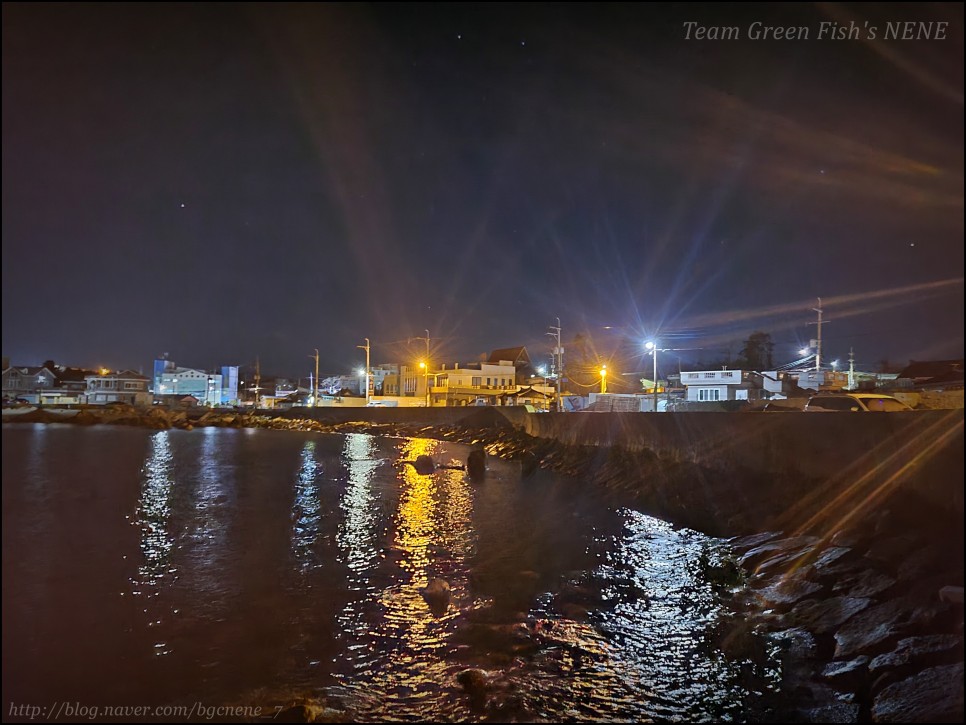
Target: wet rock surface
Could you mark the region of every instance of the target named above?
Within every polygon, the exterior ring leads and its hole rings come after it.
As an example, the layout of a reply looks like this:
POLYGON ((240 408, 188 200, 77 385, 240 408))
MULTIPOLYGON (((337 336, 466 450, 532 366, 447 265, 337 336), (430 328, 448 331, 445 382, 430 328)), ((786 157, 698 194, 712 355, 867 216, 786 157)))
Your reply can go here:
POLYGON ((747 596, 758 599, 761 625, 772 630, 772 642, 782 651, 782 701, 775 708, 787 722, 963 722, 963 608, 955 595, 963 580, 962 530, 911 526, 908 518, 916 512, 878 511, 853 521, 847 530, 809 541, 800 536, 757 536, 732 539, 732 545, 749 574, 747 596))

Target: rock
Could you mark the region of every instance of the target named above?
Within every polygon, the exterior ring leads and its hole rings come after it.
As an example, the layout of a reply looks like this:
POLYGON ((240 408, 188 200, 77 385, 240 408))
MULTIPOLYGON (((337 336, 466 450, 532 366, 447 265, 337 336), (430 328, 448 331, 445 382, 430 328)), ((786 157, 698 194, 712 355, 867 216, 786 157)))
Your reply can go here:
POLYGON ((445 580, 437 578, 430 581, 427 587, 421 590, 424 597, 438 597, 443 596, 449 598, 451 589, 449 583, 445 580))
POLYGON ((793 662, 807 660, 816 658, 818 654, 818 647, 814 635, 804 628, 794 628, 773 633, 769 637, 781 647, 783 654, 783 659, 793 662))
POLYGON ((835 659, 847 659, 859 653, 874 655, 889 651, 899 639, 910 634, 911 627, 926 628, 948 609, 949 605, 931 600, 925 594, 915 593, 870 607, 857 614, 840 628, 835 634, 835 659))
POLYGON ((851 548, 843 546, 831 546, 821 551, 816 558, 808 563, 811 568, 819 577, 824 577, 832 565, 839 561, 843 557, 852 551, 851 548))
POLYGON ((933 546, 924 546, 914 551, 903 558, 897 568, 897 579, 901 582, 915 582, 927 576, 938 572, 946 561, 941 551, 933 546))
POLYGON ((466 468, 471 480, 478 481, 482 481, 486 475, 486 452, 482 449, 475 449, 469 453, 466 462, 466 468))
POLYGON ((523 478, 528 478, 533 475, 539 466, 540 461, 534 453, 530 451, 526 451, 521 458, 521 474, 523 478))
POLYGON ((428 475, 433 473, 436 467, 435 463, 431 457, 427 455, 419 455, 415 461, 405 461, 406 464, 412 465, 416 472, 421 475, 428 475))
POLYGON ((789 617, 796 625, 805 627, 818 634, 823 634, 832 632, 849 619, 869 606, 871 600, 866 598, 850 597, 833 597, 825 600, 807 600, 799 604, 790 612, 789 617))
POLYGON ((869 656, 861 655, 853 659, 844 661, 835 661, 828 664, 822 672, 822 677, 829 681, 834 686, 841 689, 854 690, 858 689, 868 676, 869 656))
POLYGON ((790 538, 770 541, 748 551, 740 558, 739 563, 747 569, 754 569, 758 572, 770 569, 800 557, 809 547, 813 546, 820 540, 816 537, 810 536, 799 536, 790 538))
POLYGON ((964 665, 960 662, 952 665, 930 668, 888 686, 877 695, 873 703, 871 713, 873 722, 935 723, 962 722, 964 713, 964 665))
POLYGON ((478 669, 472 668, 461 671, 457 676, 457 681, 462 687, 466 693, 473 697, 484 697, 489 687, 489 675, 485 671, 478 669))
POLYGON ((858 704, 852 703, 834 702, 819 707, 811 708, 805 711, 803 721, 811 723, 855 723, 859 721, 860 708, 858 704))
POLYGON ((757 547, 780 536, 782 532, 765 532, 756 534, 729 539, 728 542, 732 548, 737 551, 746 551, 757 547))
POLYGON ((793 605, 800 601, 809 597, 823 589, 821 584, 807 580, 802 576, 794 576, 790 577, 782 577, 776 582, 758 592, 759 596, 771 605, 781 608, 793 605))
POLYGON ((936 634, 906 638, 899 641, 895 649, 891 652, 876 656, 869 665, 870 674, 876 676, 886 669, 894 669, 910 665, 937 664, 948 664, 929 660, 947 653, 961 657, 962 640, 959 636, 952 634, 936 634))
POLYGON ((939 591, 939 601, 963 605, 964 601, 964 588, 961 586, 944 586, 939 591))
POLYGON ((905 534, 900 536, 885 537, 874 540, 865 554, 866 558, 883 564, 894 571, 898 564, 909 551, 915 548, 917 541, 916 537, 911 534, 905 534))
POLYGON ((844 593, 856 597, 873 597, 890 588, 896 583, 895 579, 873 569, 865 569, 853 574, 847 575, 840 578, 833 584, 833 591, 837 593, 844 593))
POLYGON ((316 708, 309 705, 301 704, 297 704, 280 711, 272 717, 273 721, 283 723, 308 723, 315 722, 316 708))

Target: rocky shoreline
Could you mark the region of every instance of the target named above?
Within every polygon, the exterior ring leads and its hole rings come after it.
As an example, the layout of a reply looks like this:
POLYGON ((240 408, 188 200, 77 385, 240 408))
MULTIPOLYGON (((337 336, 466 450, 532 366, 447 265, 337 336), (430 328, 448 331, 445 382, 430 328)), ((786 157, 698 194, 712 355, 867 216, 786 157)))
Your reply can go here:
MULTIPOLYGON (((727 536, 733 551, 737 586, 732 591, 734 616, 722 625, 721 648, 743 650, 754 640, 776 649, 783 666, 777 697, 765 696, 763 715, 748 714, 751 719, 796 722, 963 722, 963 523, 940 516, 907 496, 895 495, 832 528, 800 525, 769 532, 770 525, 783 520, 774 513, 792 502, 753 500, 754 473, 710 471, 686 460, 653 452, 568 444, 528 436, 492 410, 471 413, 456 423, 429 425, 407 422, 328 422, 259 414, 208 411, 198 415, 170 411, 115 408, 80 411, 69 417, 42 410, 3 418, 20 422, 133 425, 159 429, 190 429, 207 426, 436 438, 484 448, 489 454, 520 461, 523 478, 543 467, 596 486, 617 505, 640 506, 644 511, 715 536, 727 536), (709 476, 735 476, 734 482, 716 480, 717 494, 710 498, 703 483, 709 476)), ((536 623, 499 622, 514 646, 548 638, 536 623)), ((459 682, 470 697, 485 697, 484 678, 469 671, 459 682)), ((324 720, 313 707, 294 708, 292 716, 324 720)), ((816 521, 810 509, 788 524, 816 521)), ((526 719, 526 712, 502 712, 511 719, 526 719)))

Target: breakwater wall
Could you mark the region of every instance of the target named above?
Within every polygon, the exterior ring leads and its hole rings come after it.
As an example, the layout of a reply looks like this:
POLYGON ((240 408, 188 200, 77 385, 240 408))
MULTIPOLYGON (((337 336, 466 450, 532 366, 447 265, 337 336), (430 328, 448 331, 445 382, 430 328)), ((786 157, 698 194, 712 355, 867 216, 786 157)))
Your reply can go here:
POLYGON ((664 413, 534 414, 515 408, 461 408, 331 409, 289 411, 283 415, 335 425, 354 422, 376 425, 413 425, 460 431, 511 428, 531 440, 515 438, 509 443, 495 443, 495 451, 515 456, 530 448, 545 466, 608 482, 618 480, 654 513, 718 535, 735 535, 770 527, 822 535, 831 533, 827 529, 898 497, 909 499, 918 515, 962 529, 963 513, 964 410, 923 411, 883 414, 723 413, 664 413), (575 460, 587 462, 583 469, 575 460))

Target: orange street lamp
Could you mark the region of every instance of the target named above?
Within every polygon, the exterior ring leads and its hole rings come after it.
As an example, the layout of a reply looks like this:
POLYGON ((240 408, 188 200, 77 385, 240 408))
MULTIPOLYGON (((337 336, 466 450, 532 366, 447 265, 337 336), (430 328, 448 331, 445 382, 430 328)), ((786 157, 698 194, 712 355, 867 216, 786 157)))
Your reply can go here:
POLYGON ((601 382, 601 388, 600 393, 605 395, 606 391, 606 378, 607 374, 606 365, 602 365, 600 370, 601 382))
POLYGON ((428 376, 428 370, 427 365, 425 361, 420 361, 419 364, 420 369, 423 371, 424 379, 424 385, 426 401, 426 406, 429 407, 429 399, 428 376))

